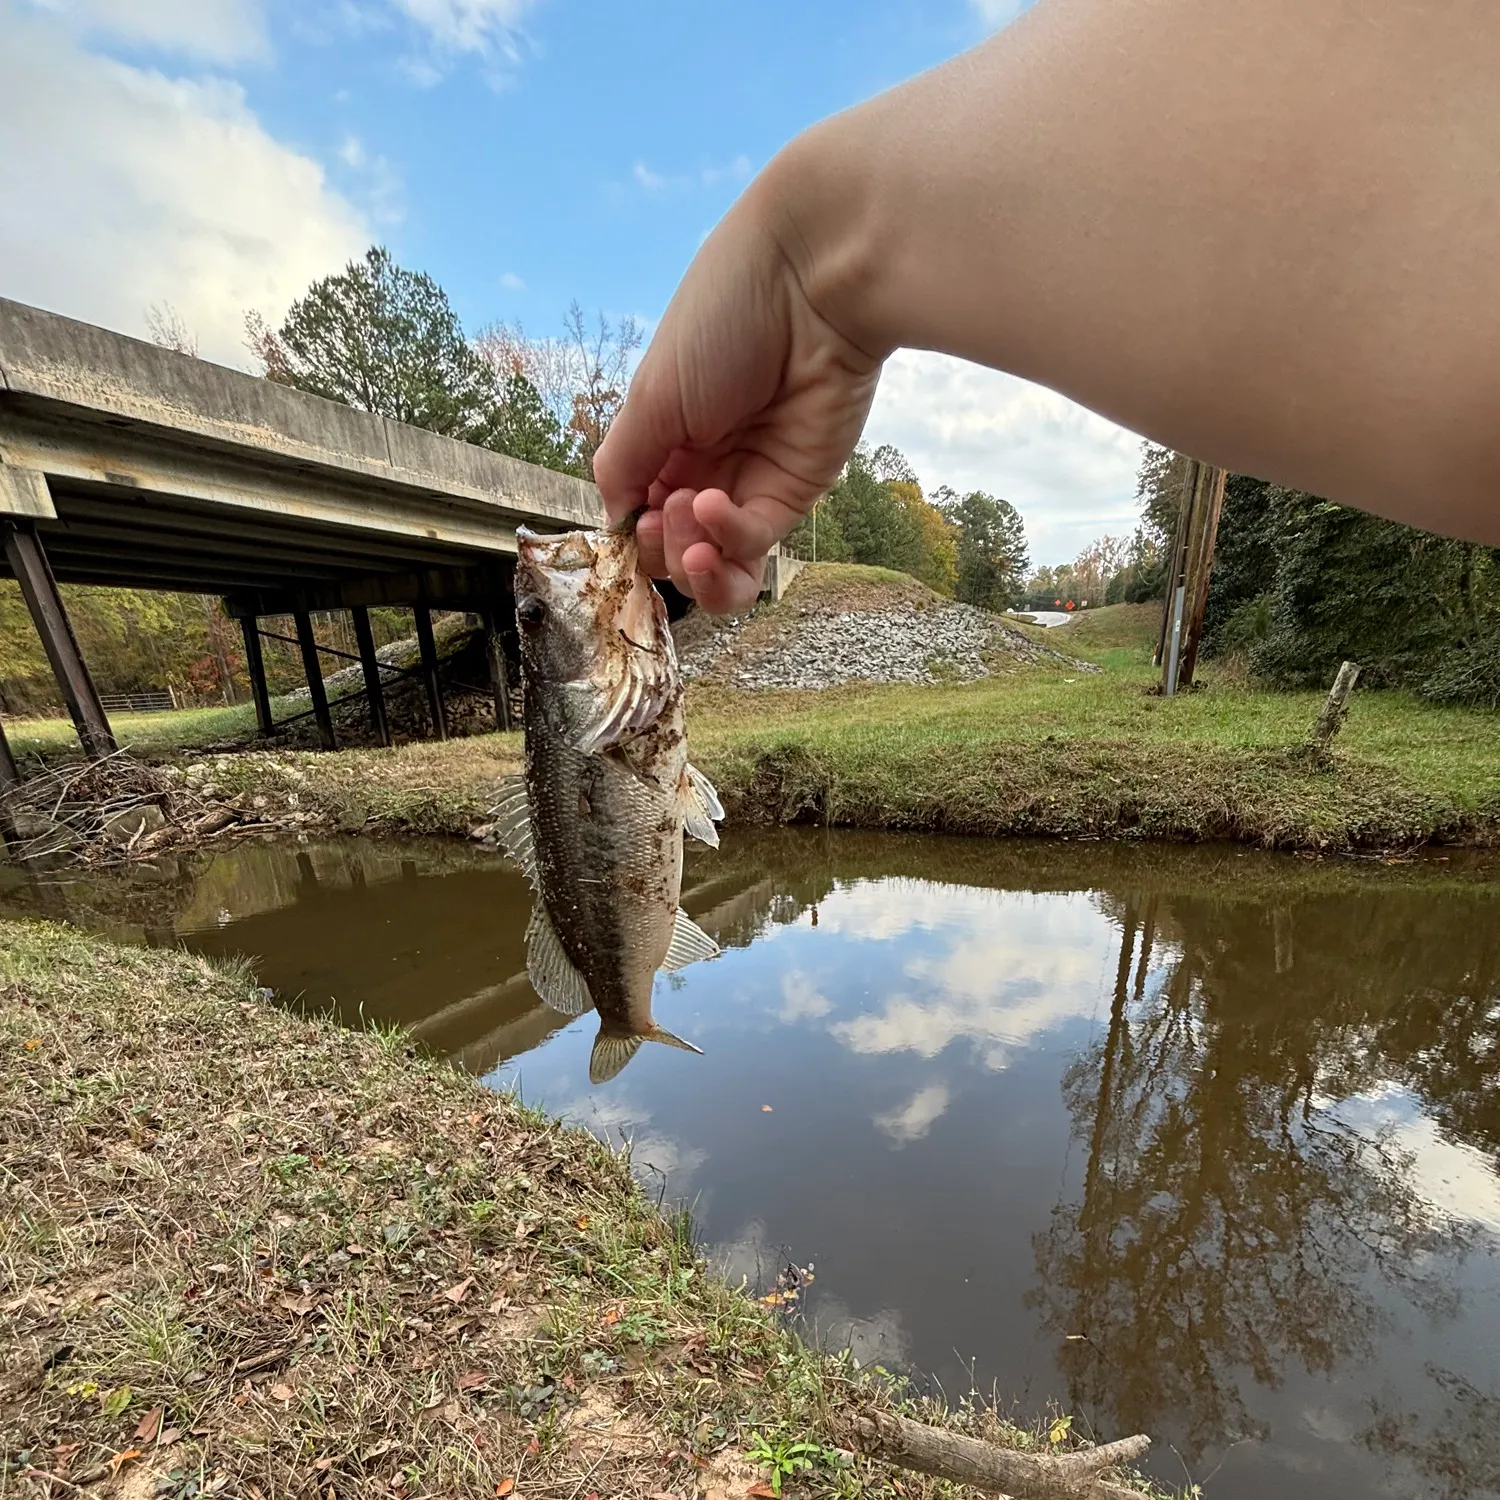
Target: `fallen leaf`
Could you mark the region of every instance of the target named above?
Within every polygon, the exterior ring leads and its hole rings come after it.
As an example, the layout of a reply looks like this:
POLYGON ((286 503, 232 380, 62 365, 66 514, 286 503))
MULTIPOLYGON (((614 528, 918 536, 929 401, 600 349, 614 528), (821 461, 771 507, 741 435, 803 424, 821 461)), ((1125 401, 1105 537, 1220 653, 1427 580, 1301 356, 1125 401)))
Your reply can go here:
POLYGON ((282 1382, 270 1387, 268 1393, 273 1399, 285 1403, 289 1403, 295 1394, 292 1388, 282 1382))
POLYGON ((25 1045, 26 1050, 30 1051, 34 1051, 41 1047, 43 1040, 39 1037, 28 1039, 25 1045))
POLYGON ((474 1277, 469 1277, 442 1292, 442 1297, 457 1305, 463 1302, 474 1285, 474 1277))
POLYGON ((157 1406, 146 1413, 140 1420, 135 1430, 134 1438, 148 1443, 157 1437, 164 1414, 164 1406, 157 1406))
POLYGON ((157 1441, 158 1448, 170 1446, 180 1440, 182 1434, 180 1428, 170 1427, 163 1430, 160 1434, 157 1441))
POLYGON ((605 1326, 612 1326, 620 1321, 620 1313, 618 1308, 610 1308, 603 1316, 602 1321, 605 1326))
POLYGON ((538 1456, 541 1450, 539 1441, 534 1435, 528 1442, 526 1451, 529 1456, 538 1456))
POLYGON ((326 1456, 315 1460, 312 1466, 315 1471, 325 1472, 332 1466, 332 1458, 326 1456))
POLYGON ((761 1105, 761 1112, 768 1113, 773 1112, 773 1108, 769 1104, 761 1105))
POLYGON ((132 1389, 128 1384, 113 1388, 99 1397, 102 1412, 111 1418, 120 1416, 129 1406, 132 1395, 132 1389))
POLYGON ((142 1450, 137 1448, 132 1448, 115 1453, 109 1461, 111 1471, 116 1474, 123 1465, 142 1456, 142 1450))
POLYGON ((495 1485, 494 1495, 498 1497, 502 1497, 510 1495, 515 1487, 515 1482, 513 1478, 504 1478, 495 1485))
POLYGON ((458 1378, 457 1385, 458 1390, 463 1391, 471 1390, 484 1386, 489 1379, 485 1371, 473 1370, 463 1374, 458 1378))
POLYGON ((581 1231, 588 1229, 591 1221, 589 1215, 580 1215, 576 1221, 577 1228, 581 1231))
POLYGON ((772 1500, 776 1500, 776 1491, 768 1484, 764 1482, 757 1482, 746 1491, 747 1496, 760 1498, 761 1497, 772 1497, 772 1500))
POLYGON ((672 1492, 658 1491, 647 1496, 647 1500, 680 1500, 679 1496, 672 1492))
POLYGON ((316 1307, 320 1299, 317 1295, 310 1293, 299 1298, 294 1298, 284 1295, 280 1300, 280 1306, 299 1317, 308 1316, 316 1307))

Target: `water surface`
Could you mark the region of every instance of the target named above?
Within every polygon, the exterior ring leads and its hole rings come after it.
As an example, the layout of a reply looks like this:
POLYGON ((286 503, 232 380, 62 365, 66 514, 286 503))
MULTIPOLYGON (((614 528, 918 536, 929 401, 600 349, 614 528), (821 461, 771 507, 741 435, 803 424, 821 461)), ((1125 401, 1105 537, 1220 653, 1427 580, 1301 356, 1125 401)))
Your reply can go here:
POLYGON ((43 892, 17 885, 0 897, 11 909, 60 909, 118 936, 251 956, 283 1002, 401 1023, 475 1073, 633 1145, 639 1169, 693 1203, 701 1232, 733 1269, 763 1284, 788 1260, 817 1268, 804 1315, 827 1340, 939 1380, 955 1396, 977 1385, 1035 1410, 1051 1396, 1107 1436, 1149 1431, 1161 1478, 1204 1482, 1209 1497, 1489 1496, 1500 1484, 1500 888, 1466 862, 1358 866, 1215 850, 1030 843, 785 831, 690 855, 684 904, 727 952, 659 984, 658 1019, 707 1050, 703 1058, 649 1045, 610 1086, 587 1085, 593 1018, 567 1022, 538 1004, 522 973, 527 887, 500 858, 451 843, 254 846, 43 892))

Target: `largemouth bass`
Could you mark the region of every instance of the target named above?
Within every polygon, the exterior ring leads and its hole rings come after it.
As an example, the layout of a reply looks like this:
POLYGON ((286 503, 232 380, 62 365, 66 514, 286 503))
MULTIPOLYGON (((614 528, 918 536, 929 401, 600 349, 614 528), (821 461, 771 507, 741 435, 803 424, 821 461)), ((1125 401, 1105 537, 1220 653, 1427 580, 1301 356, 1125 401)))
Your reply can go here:
POLYGON ((639 567, 632 528, 544 535, 518 530, 516 604, 523 670, 525 772, 508 785, 495 811, 500 838, 533 885, 536 899, 527 933, 527 965, 534 987, 545 1002, 566 1016, 597 1010, 600 1025, 590 1060, 590 1080, 599 1084, 617 1075, 645 1040, 700 1051, 657 1025, 651 1007, 654 976, 718 954, 719 948, 679 909, 684 831, 716 847, 722 808, 711 785, 687 761, 683 690, 664 602, 639 567))

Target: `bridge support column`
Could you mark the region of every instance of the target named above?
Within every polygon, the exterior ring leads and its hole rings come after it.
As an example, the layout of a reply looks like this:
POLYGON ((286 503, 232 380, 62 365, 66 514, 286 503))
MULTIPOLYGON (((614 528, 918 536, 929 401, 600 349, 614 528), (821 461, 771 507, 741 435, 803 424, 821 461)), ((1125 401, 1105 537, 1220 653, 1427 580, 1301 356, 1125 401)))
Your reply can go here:
POLYGON ((445 716, 439 674, 439 667, 430 610, 424 602, 419 602, 413 610, 420 651, 422 674, 434 738, 441 741, 446 739, 445 716))
POLYGON ((309 690, 313 714, 317 726, 321 748, 330 751, 336 749, 336 739, 326 691, 323 680, 319 653, 308 610, 300 607, 293 611, 297 636, 309 690))
POLYGON ((497 731, 508 732, 513 728, 510 706, 509 675, 505 641, 500 629, 498 611, 491 608, 484 611, 482 617, 486 640, 486 650, 491 687, 494 699, 495 723, 497 731))
POLYGON ((355 606, 351 610, 353 624, 373 729, 380 747, 390 747, 391 741, 383 694, 383 689, 368 609, 363 606, 355 606))
POLYGON ((75 726, 86 757, 96 761, 116 752, 117 746, 93 682, 81 654, 50 567, 35 528, 28 525, 12 523, 5 528, 4 545, 10 567, 18 582, 75 726))
POLYGON ((274 725, 257 616, 250 615, 241 618, 247 668, 259 732, 264 736, 272 733, 274 725))

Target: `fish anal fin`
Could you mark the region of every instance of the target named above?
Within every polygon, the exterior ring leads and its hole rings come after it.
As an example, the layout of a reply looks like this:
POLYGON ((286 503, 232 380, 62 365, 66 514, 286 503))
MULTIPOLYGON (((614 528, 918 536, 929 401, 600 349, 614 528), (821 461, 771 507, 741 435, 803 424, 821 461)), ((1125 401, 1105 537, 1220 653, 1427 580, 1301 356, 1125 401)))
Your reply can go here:
POLYGON ((582 1015, 594 1006, 587 983, 568 957, 544 908, 539 902, 533 912, 526 935, 528 973, 534 988, 545 1003, 560 1014, 571 1017, 582 1015))
POLYGON ((679 788, 679 805, 682 813, 685 832, 711 847, 719 848, 719 835, 714 821, 724 819, 724 810, 712 785, 702 773, 690 764, 685 767, 683 778, 679 788))
POLYGON ((589 1076, 591 1083, 598 1085, 610 1081, 622 1070, 640 1048, 643 1038, 634 1036, 609 1035, 601 1031, 594 1043, 590 1060, 589 1076))
POLYGON ((715 958, 721 951, 716 942, 710 937, 679 908, 676 913, 672 938, 666 955, 661 966, 665 972, 674 972, 696 961, 715 958))
POLYGON ((512 775, 503 779, 500 796, 491 811, 496 833, 507 853, 534 887, 537 880, 537 863, 530 821, 529 799, 523 775, 512 775))

